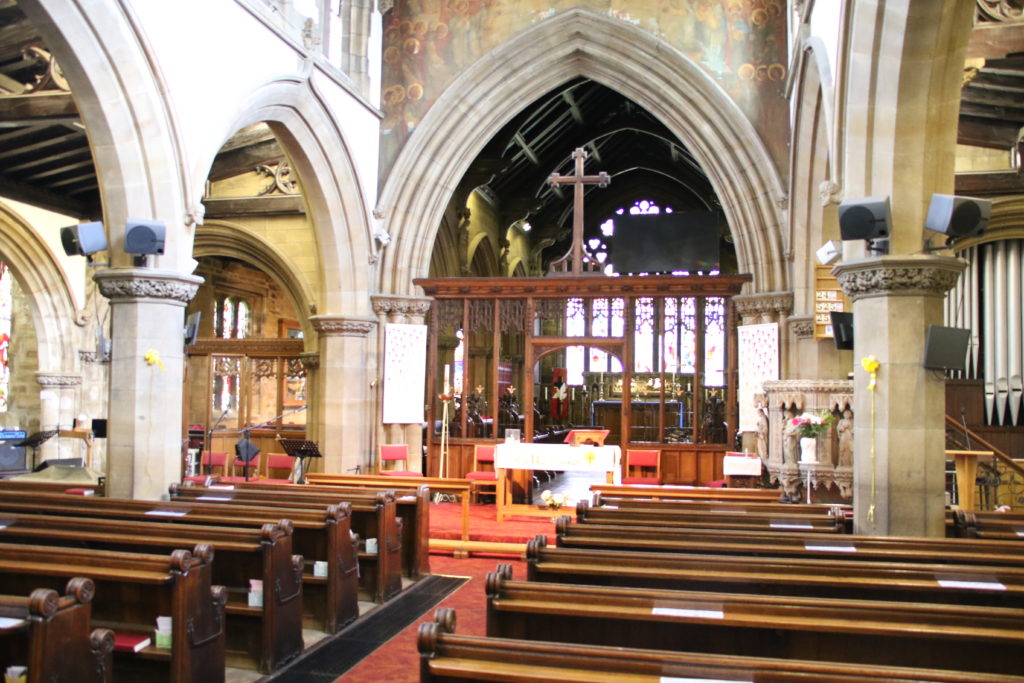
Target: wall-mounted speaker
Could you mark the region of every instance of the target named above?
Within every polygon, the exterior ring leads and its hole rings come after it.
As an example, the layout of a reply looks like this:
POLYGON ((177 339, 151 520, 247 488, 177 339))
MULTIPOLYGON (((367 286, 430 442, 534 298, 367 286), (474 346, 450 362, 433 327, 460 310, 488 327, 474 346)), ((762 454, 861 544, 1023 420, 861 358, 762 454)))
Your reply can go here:
POLYGON ((125 253, 145 255, 155 254, 162 255, 164 250, 166 228, 163 222, 154 220, 147 220, 129 219, 126 226, 124 248, 125 253))
POLYGON ((841 203, 838 209, 841 236, 842 240, 867 240, 888 237, 892 223, 891 210, 888 196, 875 196, 863 198, 846 200, 841 203))
POLYGON ((953 239, 983 234, 987 226, 991 215, 992 201, 951 195, 933 194, 925 224, 927 229, 946 234, 953 239))
POLYGON ((842 350, 851 350, 854 348, 853 325, 853 313, 831 311, 830 317, 833 333, 833 337, 836 348, 842 350))
POLYGON ((107 242, 102 222, 88 222, 72 226, 61 228, 60 235, 63 248, 67 256, 87 255, 107 249, 107 242))
POLYGON ((201 311, 196 311, 189 315, 186 321, 186 325, 184 331, 184 343, 185 347, 190 347, 194 345, 198 337, 201 317, 201 311))
POLYGON ((970 329, 929 325, 927 329, 923 367, 929 369, 966 371, 967 355, 970 339, 970 329))

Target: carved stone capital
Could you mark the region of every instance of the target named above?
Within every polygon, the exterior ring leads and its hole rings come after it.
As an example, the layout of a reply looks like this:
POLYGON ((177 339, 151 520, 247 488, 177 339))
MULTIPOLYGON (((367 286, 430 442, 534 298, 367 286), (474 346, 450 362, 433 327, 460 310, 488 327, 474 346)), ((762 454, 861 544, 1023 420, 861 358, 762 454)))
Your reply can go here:
POLYGON ((322 336, 342 336, 363 337, 369 334, 377 324, 376 320, 330 315, 317 315, 309 318, 315 331, 322 336))
POLYGON ((378 294, 370 296, 374 313, 378 315, 385 315, 394 314, 423 317, 429 312, 433 299, 429 297, 407 296, 378 294))
POLYGON ((307 371, 318 370, 320 367, 320 354, 317 352, 304 352, 299 355, 299 360, 302 365, 307 371))
POLYGON ((111 354, 109 350, 101 355, 98 351, 92 350, 78 350, 79 362, 88 364, 105 363, 109 363, 111 360, 111 354))
POLYGON ((35 376, 37 381, 40 386, 48 388, 61 388, 81 386, 82 382, 81 374, 45 372, 37 372, 35 376))
POLYGON ((842 200, 842 190, 838 184, 831 180, 824 180, 819 185, 819 197, 821 202, 821 206, 827 206, 831 204, 839 204, 842 200))
POLYGON ((769 380, 763 382, 763 388, 766 393, 772 394, 776 393, 825 394, 853 394, 853 380, 800 379, 788 379, 786 380, 769 380))
POLYGON ((793 304, 793 292, 766 292, 762 293, 745 294, 734 296, 732 300, 735 310, 745 321, 749 319, 766 318, 777 319, 789 314, 792 310, 793 304))
POLYGON ((800 316, 791 316, 786 319, 790 330, 797 339, 806 339, 813 338, 814 334, 814 319, 812 315, 804 315, 800 316))
POLYGON ((381 14, 383 14, 391 10, 394 6, 394 0, 378 0, 378 9, 381 14))
POLYGON ((201 277, 170 271, 138 268, 140 269, 112 269, 99 271, 93 276, 102 295, 110 299, 112 303, 122 303, 147 300, 160 300, 179 303, 182 307, 194 297, 198 288, 204 281, 201 277))
POLYGON ((854 301, 865 298, 887 296, 913 296, 942 297, 956 282, 967 263, 961 259, 943 256, 913 255, 872 257, 840 262, 832 270, 845 294, 854 301))

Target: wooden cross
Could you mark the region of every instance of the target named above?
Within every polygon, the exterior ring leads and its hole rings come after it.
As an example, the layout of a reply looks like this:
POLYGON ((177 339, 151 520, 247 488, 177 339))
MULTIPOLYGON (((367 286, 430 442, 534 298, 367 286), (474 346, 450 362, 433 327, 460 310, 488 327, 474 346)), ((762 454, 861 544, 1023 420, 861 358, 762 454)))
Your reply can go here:
POLYGON ((605 171, 595 175, 584 175, 584 164, 589 154, 583 147, 575 149, 572 156, 575 161, 575 171, 573 175, 560 175, 554 172, 549 178, 549 182, 552 186, 562 184, 574 184, 574 190, 573 231, 572 236, 572 274, 577 275, 582 274, 583 242, 583 227, 584 185, 595 184, 602 188, 606 187, 610 182, 610 177, 605 171))

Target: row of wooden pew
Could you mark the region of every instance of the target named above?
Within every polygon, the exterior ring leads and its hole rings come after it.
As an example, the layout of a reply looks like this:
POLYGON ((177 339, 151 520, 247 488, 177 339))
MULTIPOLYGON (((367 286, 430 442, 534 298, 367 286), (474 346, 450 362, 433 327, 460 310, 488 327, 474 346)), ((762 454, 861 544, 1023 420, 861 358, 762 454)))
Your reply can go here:
POLYGON ((557 520, 557 548, 540 535, 527 546, 527 580, 515 581, 507 564, 487 576, 487 638, 454 634, 454 615, 443 611, 420 631, 421 681, 516 680, 531 676, 557 680, 655 680, 659 677, 726 680, 775 680, 1024 681, 1019 663, 1024 660, 1024 545, 1018 540, 879 538, 845 534, 846 510, 840 508, 734 501, 639 500, 611 496, 597 499, 603 505, 578 507, 575 523, 568 516, 557 520))
POLYGON ((114 652, 111 665, 117 680, 223 681, 226 666, 254 668, 269 674, 304 651, 303 626, 333 634, 359 616, 359 599, 385 601, 402 590, 402 572, 413 579, 429 571, 426 534, 429 514, 427 489, 401 492, 331 487, 323 492, 290 485, 264 489, 173 486, 169 502, 136 501, 22 491, 13 483, 0 484, 0 593, 27 594, 40 587, 59 591, 71 576, 86 576, 100 595, 92 605, 91 623, 122 633, 152 634, 158 616, 172 616, 171 648, 147 648, 137 653, 114 652), (249 599, 252 580, 262 582, 262 600, 249 599), (368 552, 360 538, 377 538, 377 552, 368 552), (404 528, 411 528, 410 543, 403 543, 404 528))

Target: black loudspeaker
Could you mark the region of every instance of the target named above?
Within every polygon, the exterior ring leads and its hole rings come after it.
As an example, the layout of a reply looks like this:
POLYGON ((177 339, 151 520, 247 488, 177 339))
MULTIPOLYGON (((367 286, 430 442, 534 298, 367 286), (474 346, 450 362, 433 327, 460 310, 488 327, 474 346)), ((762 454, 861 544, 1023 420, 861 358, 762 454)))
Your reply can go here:
POLYGON ((164 252, 165 236, 166 228, 162 221, 129 219, 126 226, 124 248, 125 253, 144 255, 157 254, 161 256, 164 252))
POLYGON ((196 311, 189 315, 186 321, 186 325, 184 331, 184 343, 185 347, 190 347, 194 345, 198 337, 201 317, 201 311, 196 311))
POLYGON ((20 430, 9 430, 5 429, 0 431, 0 471, 6 472, 15 471, 24 471, 26 468, 26 458, 25 447, 14 445, 25 439, 27 432, 20 430))
POLYGON ((844 350, 851 350, 854 348, 853 325, 853 313, 831 311, 830 315, 833 332, 833 338, 837 349, 844 350))
POLYGON ((927 229, 946 234, 953 239, 979 235, 983 233, 987 226, 990 218, 992 205, 991 201, 951 195, 933 194, 925 224, 927 229))
POLYGON ((248 463, 255 459, 260 453, 259 447, 247 438, 241 438, 235 445, 236 456, 244 463, 248 463))
POLYGON ((966 371, 968 349, 970 340, 970 329, 929 325, 927 331, 923 367, 929 369, 966 371))
POLYGON ((38 472, 46 469, 51 466, 63 466, 84 467, 84 458, 57 458, 45 460, 34 468, 33 472, 38 472))
POLYGON ((94 438, 107 438, 107 419, 92 419, 91 424, 91 428, 94 438))
POLYGON ((840 205, 838 210, 840 226, 841 239, 845 241, 852 240, 868 240, 888 237, 892 222, 890 205, 888 196, 876 196, 843 201, 840 205))
POLYGON ((67 256, 82 255, 87 255, 107 249, 107 242, 102 222, 90 222, 62 228, 60 232, 62 245, 67 256))

